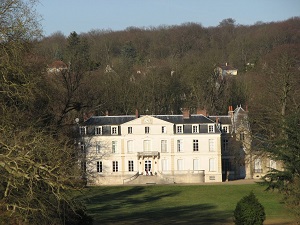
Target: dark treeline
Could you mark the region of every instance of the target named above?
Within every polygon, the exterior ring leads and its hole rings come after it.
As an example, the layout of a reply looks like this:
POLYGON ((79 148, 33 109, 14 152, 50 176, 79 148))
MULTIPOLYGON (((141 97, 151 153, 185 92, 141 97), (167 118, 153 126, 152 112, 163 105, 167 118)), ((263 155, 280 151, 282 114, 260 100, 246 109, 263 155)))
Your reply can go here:
POLYGON ((91 111, 102 116, 107 110, 111 114, 133 114, 136 108, 142 113, 156 114, 175 113, 181 113, 181 109, 185 107, 193 109, 198 107, 205 108, 212 114, 219 114, 226 113, 229 105, 249 104, 251 108, 251 102, 254 98, 252 94, 261 94, 250 88, 255 75, 262 79, 267 58, 272 58, 273 52, 282 51, 290 47, 294 48, 300 44, 300 18, 292 18, 286 21, 269 23, 257 23, 251 26, 237 25, 233 19, 225 19, 216 27, 203 28, 200 24, 188 23, 178 26, 165 26, 154 28, 143 28, 130 27, 123 31, 94 30, 79 35, 75 32, 66 37, 60 32, 55 33, 41 41, 37 48, 38 54, 42 56, 47 64, 57 60, 61 60, 82 70, 78 88, 72 97, 81 113, 91 111), (238 69, 238 76, 233 79, 222 80, 220 85, 216 86, 217 77, 214 70, 217 65, 226 63, 238 69))

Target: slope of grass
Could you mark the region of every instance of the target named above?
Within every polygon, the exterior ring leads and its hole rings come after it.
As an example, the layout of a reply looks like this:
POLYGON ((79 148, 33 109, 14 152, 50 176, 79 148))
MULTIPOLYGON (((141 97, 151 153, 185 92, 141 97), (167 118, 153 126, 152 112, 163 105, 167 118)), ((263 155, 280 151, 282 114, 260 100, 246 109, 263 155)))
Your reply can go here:
POLYGON ((244 196, 253 191, 260 203, 264 206, 267 218, 266 224, 292 224, 293 219, 281 202, 282 196, 274 192, 266 192, 264 187, 257 184, 246 184, 244 185, 191 185, 177 186, 173 185, 155 186, 120 186, 98 187, 90 187, 85 190, 83 200, 87 206, 88 214, 94 218, 94 224, 191 224, 233 224, 233 212, 238 201, 244 196))

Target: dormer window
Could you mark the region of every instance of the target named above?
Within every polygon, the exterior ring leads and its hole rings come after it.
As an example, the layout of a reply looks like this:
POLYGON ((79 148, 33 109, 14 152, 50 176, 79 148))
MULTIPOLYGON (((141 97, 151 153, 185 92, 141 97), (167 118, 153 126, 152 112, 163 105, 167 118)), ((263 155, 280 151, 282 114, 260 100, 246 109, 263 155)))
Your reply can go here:
POLYGON ((176 133, 183 133, 183 125, 177 125, 176 128, 176 133))
POLYGON ((214 129, 214 125, 208 125, 208 133, 214 133, 215 132, 214 129))
POLYGON ((222 128, 222 133, 229 133, 229 126, 227 125, 223 125, 222 128))
POLYGON ((81 127, 80 128, 80 134, 82 135, 86 135, 86 128, 87 127, 83 126, 81 127))
POLYGON ((192 125, 192 133, 199 133, 199 125, 192 125))
POLYGON ((112 126, 111 129, 111 134, 113 135, 117 135, 118 133, 118 127, 116 126, 112 126))
POLYGON ((96 127, 95 128, 95 135, 102 135, 102 127, 100 126, 96 127))

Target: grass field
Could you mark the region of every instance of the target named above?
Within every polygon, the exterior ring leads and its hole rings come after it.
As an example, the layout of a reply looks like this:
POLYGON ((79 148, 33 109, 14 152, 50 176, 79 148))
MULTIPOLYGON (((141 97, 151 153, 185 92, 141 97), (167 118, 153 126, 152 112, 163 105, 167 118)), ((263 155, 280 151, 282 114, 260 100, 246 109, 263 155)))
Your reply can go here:
POLYGON ((244 196, 253 191, 260 203, 264 206, 267 218, 264 224, 295 224, 293 218, 285 207, 281 202, 282 196, 274 192, 266 192, 264 187, 258 184, 223 185, 171 185, 139 186, 120 186, 90 187, 85 190, 83 200, 87 206, 88 212, 94 219, 94 224, 233 224, 233 212, 238 201, 244 196))

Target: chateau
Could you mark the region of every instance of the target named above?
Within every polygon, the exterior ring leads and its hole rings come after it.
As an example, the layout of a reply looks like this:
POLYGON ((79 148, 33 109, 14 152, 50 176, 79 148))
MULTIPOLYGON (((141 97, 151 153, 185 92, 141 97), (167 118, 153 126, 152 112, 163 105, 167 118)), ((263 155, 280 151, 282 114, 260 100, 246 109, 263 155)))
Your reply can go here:
POLYGON ((230 105, 228 115, 218 116, 208 116, 205 110, 197 110, 197 114, 190 114, 189 110, 183 110, 182 115, 139 115, 138 111, 133 115, 109 116, 92 116, 79 126, 81 137, 79 144, 81 151, 81 163, 88 185, 108 185, 134 183, 188 183, 221 182, 229 179, 260 178, 263 172, 261 166, 256 169, 258 162, 249 157, 251 148, 251 139, 248 121, 248 112, 241 107, 237 107, 234 111, 230 105))

